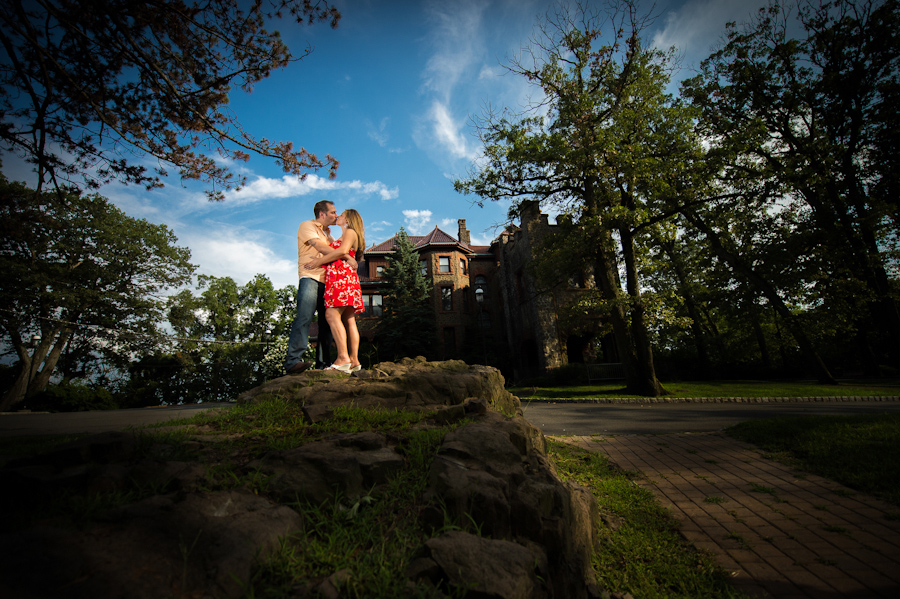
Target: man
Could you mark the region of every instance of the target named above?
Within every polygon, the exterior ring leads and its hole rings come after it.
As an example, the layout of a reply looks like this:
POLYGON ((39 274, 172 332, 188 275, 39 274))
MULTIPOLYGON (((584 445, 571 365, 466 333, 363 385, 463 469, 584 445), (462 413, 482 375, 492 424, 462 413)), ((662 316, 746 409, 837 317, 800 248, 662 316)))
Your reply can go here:
MULTIPOLYGON (((332 338, 330 329, 325 320, 324 292, 325 288, 325 266, 307 271, 304 265, 322 255, 306 243, 309 239, 319 239, 327 244, 329 227, 334 223, 337 217, 337 212, 333 203, 324 200, 316 203, 314 207, 315 218, 301 223, 298 229, 298 269, 299 279, 295 319, 292 324, 284 366, 288 374, 295 374, 303 372, 313 366, 313 362, 301 361, 308 346, 309 329, 314 313, 318 313, 319 329, 315 368, 325 368, 331 364, 330 349, 332 338)), ((358 266, 355 260, 349 257, 348 262, 354 270, 358 266)))

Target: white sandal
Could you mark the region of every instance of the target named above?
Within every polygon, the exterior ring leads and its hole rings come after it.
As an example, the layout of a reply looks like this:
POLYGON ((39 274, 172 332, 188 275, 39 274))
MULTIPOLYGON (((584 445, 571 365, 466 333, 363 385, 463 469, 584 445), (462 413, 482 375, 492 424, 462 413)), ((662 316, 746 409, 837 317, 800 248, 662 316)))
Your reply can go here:
POLYGON ((351 367, 349 363, 340 365, 333 364, 324 370, 334 370, 348 373, 351 371, 351 367))

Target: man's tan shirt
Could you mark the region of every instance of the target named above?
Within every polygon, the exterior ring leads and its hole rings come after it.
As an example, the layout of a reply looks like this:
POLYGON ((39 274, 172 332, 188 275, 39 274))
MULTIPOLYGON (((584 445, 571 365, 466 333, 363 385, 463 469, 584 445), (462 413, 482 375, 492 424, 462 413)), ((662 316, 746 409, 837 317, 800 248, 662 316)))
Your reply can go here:
POLYGON ((298 241, 298 278, 310 277, 315 279, 324 284, 325 280, 325 266, 310 270, 304 268, 305 264, 323 255, 311 246, 306 245, 306 241, 316 238, 327 244, 330 242, 322 224, 316 220, 308 220, 300 224, 297 237, 298 241))

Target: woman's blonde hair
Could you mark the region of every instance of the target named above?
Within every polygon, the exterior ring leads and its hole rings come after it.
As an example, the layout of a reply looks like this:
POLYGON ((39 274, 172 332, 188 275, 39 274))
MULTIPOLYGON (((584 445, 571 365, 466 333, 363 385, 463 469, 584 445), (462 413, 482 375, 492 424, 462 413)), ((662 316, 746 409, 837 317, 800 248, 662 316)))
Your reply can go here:
POLYGON ((349 228, 356 232, 358 239, 358 246, 356 254, 357 261, 362 260, 362 256, 365 249, 366 248, 364 236, 364 225, 363 220, 359 213, 354 209, 346 209, 343 214, 347 220, 349 228))

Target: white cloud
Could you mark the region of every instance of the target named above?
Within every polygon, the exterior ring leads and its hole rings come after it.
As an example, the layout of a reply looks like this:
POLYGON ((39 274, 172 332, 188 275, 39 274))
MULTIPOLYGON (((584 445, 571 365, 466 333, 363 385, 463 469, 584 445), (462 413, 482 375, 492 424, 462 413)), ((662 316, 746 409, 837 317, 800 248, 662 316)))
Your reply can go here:
POLYGON ((268 277, 276 288, 297 284, 297 267, 296 258, 289 259, 278 256, 261 239, 261 233, 246 229, 224 226, 219 226, 211 230, 203 229, 202 233, 192 228, 178 238, 192 249, 191 261, 199 266, 198 273, 219 277, 231 277, 240 285, 246 284, 257 274, 262 274, 268 277))
POLYGON ((684 55, 686 68, 698 66, 699 61, 707 57, 725 34, 725 24, 730 21, 745 22, 756 13, 757 4, 749 4, 744 0, 690 0, 677 9, 669 12, 664 17, 664 24, 661 30, 656 33, 652 41, 652 45, 664 50, 673 46, 684 55))
POLYGON ((434 138, 438 144, 451 154, 454 159, 462 159, 473 160, 477 157, 478 153, 470 148, 465 136, 461 132, 461 126, 453 120, 446 106, 435 99, 429 115, 434 138))
POLYGON ((405 227, 408 232, 413 235, 421 235, 429 231, 431 227, 431 222, 432 212, 429 210, 402 210, 405 220, 405 227))
POLYGON ((253 203, 273 199, 307 195, 311 193, 323 191, 347 190, 356 191, 366 195, 378 195, 383 201, 397 198, 400 190, 396 187, 389 187, 380 181, 366 182, 357 180, 351 181, 340 181, 325 178, 312 174, 302 180, 297 177, 286 175, 279 179, 263 177, 259 177, 241 189, 226 193, 225 202, 240 205, 253 203))
POLYGON ((387 127, 390 121, 389 117, 384 117, 377 127, 370 121, 366 120, 366 128, 368 137, 382 147, 386 147, 389 140, 389 136, 387 133, 387 127))
POLYGON ((425 80, 424 86, 427 90, 437 93, 443 101, 448 101, 452 91, 467 70, 478 61, 484 47, 482 23, 484 13, 489 4, 480 0, 459 0, 454 2, 434 1, 427 6, 427 14, 432 25, 427 34, 435 49, 428 61, 423 76, 425 80))
POLYGON ((367 233, 377 233, 385 231, 390 231, 393 226, 391 222, 382 220, 383 221, 377 221, 370 223, 366 223, 365 227, 367 233))

